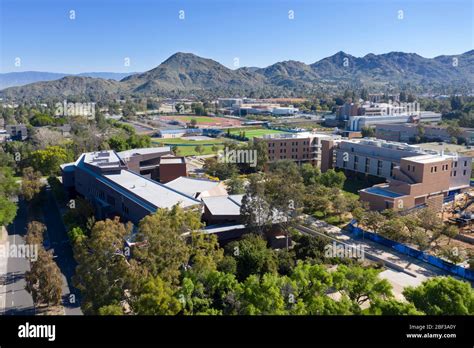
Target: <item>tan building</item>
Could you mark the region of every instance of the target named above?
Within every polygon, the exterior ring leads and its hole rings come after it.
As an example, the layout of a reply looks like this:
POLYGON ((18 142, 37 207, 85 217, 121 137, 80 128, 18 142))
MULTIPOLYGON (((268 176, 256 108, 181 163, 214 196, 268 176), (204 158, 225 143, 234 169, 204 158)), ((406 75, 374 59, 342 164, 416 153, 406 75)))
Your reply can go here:
POLYGON ((264 141, 268 147, 268 152, 269 164, 280 160, 291 160, 300 165, 304 163, 309 163, 319 167, 321 166, 322 146, 322 140, 340 139, 340 136, 330 134, 307 132, 302 133, 282 134, 271 134, 260 137, 256 137, 254 141, 264 141))
POLYGON ((421 205, 426 205, 436 210, 441 210, 444 198, 450 195, 456 194, 469 187, 472 161, 471 157, 460 157, 452 155, 447 155, 425 154, 401 159, 400 165, 393 168, 393 174, 388 183, 373 186, 359 191, 361 200, 368 202, 371 209, 376 210, 391 209, 400 210, 409 209, 421 205))

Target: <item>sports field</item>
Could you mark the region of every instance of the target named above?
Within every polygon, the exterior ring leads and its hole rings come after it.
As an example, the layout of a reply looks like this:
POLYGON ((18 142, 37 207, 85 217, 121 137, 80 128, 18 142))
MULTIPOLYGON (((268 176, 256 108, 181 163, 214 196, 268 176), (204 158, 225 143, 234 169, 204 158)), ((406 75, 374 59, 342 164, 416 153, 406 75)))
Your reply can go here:
POLYGON ((198 125, 202 127, 234 127, 242 125, 240 120, 221 117, 198 116, 186 115, 175 115, 171 116, 161 116, 160 119, 164 121, 176 121, 184 123, 190 123, 192 119, 195 119, 198 125))
POLYGON ((263 128, 259 129, 241 129, 243 128, 236 130, 231 130, 230 133, 235 135, 239 135, 241 132, 245 132, 245 137, 252 139, 252 138, 264 135, 271 134, 288 133, 283 131, 270 129, 263 128))

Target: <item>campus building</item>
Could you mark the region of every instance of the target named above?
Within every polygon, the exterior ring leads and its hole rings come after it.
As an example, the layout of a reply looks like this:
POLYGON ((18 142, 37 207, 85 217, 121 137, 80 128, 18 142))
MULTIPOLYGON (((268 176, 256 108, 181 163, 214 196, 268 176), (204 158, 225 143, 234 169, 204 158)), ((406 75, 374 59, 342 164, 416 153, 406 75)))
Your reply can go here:
POLYGON ((128 169, 126 162, 115 151, 103 151, 82 154, 76 162, 61 166, 64 187, 67 191, 78 193, 89 201, 94 206, 97 218, 101 219, 117 215, 121 216, 137 224, 144 217, 160 208, 170 208, 177 204, 185 208, 200 206, 200 201, 192 197, 168 187, 128 169))
POLYGON ((427 206, 437 211, 441 210, 445 197, 459 193, 470 186, 472 157, 459 157, 455 155, 435 154, 425 154, 401 159, 400 164, 393 169, 393 174, 386 184, 376 185, 359 191, 361 200, 367 202, 372 210, 393 209, 397 210, 410 209, 417 206, 427 206))
POLYGON ((317 167, 321 166, 322 150, 322 140, 327 140, 340 139, 340 136, 331 134, 316 133, 308 132, 304 132, 300 133, 292 133, 270 134, 259 137, 255 137, 254 141, 260 142, 261 141, 267 143, 268 151, 269 164, 281 160, 290 160, 295 162, 299 165, 306 163, 310 163, 317 167))
POLYGON ((13 124, 15 125, 10 124, 5 127, 6 131, 9 135, 11 140, 15 140, 22 141, 28 138, 28 133, 27 128, 25 124, 13 124))
POLYGON ((413 142, 418 137, 421 139, 425 139, 433 141, 451 142, 452 137, 465 139, 467 144, 474 144, 474 128, 459 128, 459 133, 457 134, 450 133, 448 127, 446 126, 423 124, 400 124, 376 124, 375 126, 376 138, 392 141, 407 142, 413 142))
POLYGON ((428 111, 421 111, 416 114, 406 114, 384 115, 370 115, 350 116, 347 121, 347 130, 354 131, 359 131, 366 127, 371 127, 375 126, 379 124, 404 123, 415 123, 422 122, 426 123, 435 122, 440 122, 442 118, 441 114, 428 111))
POLYGON ((369 203, 370 208, 376 210, 391 209, 408 209, 422 205, 428 205, 436 209, 441 209, 443 201, 447 196, 458 194, 469 187, 472 167, 472 157, 463 154, 438 152, 433 150, 424 149, 419 146, 370 138, 333 141, 322 140, 323 155, 321 168, 323 172, 331 168, 344 170, 346 174, 360 173, 367 177, 372 176, 384 179, 388 182, 376 185, 359 191, 361 200, 369 203))
POLYGON ((349 172, 361 173, 387 179, 391 177, 395 166, 399 165, 402 158, 420 155, 426 153, 419 146, 402 143, 385 141, 373 138, 365 138, 361 139, 342 140, 333 144, 334 148, 334 167, 349 172))

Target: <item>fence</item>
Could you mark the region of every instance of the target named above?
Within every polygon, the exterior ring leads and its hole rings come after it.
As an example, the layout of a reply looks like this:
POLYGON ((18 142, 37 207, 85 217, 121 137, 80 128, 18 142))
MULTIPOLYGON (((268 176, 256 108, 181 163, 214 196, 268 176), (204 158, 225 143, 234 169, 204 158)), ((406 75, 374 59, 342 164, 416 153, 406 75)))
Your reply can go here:
POLYGON ((364 235, 364 237, 375 242, 394 249, 403 254, 408 255, 422 261, 444 270, 448 272, 471 281, 474 281, 474 271, 454 264, 432 255, 430 255, 424 252, 410 247, 404 244, 391 240, 377 234, 363 230, 361 228, 354 226, 354 221, 349 224, 349 231, 357 236, 364 235))

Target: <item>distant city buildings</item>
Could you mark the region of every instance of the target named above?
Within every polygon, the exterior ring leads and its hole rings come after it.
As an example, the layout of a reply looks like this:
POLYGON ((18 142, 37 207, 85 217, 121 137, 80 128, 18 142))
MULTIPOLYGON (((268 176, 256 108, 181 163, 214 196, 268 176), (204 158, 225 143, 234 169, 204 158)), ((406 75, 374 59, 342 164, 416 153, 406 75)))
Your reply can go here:
POLYGON ((25 124, 17 124, 13 125, 11 124, 5 126, 5 129, 9 136, 9 139, 14 140, 22 141, 27 139, 28 137, 28 132, 27 128, 25 124))
POLYGON ((393 141, 408 142, 413 142, 416 138, 444 142, 450 142, 453 137, 457 139, 460 138, 465 140, 467 144, 474 144, 474 129, 470 128, 460 128, 455 132, 459 133, 453 133, 448 126, 433 125, 427 124, 411 124, 408 123, 404 124, 375 124, 375 134, 377 138, 393 141))
POLYGON ((282 106, 278 103, 255 99, 245 98, 220 98, 217 102, 219 108, 228 113, 243 116, 252 114, 255 115, 267 115, 284 116, 293 115, 299 112, 299 109, 292 106, 293 105, 282 106))
POLYGON ((350 102, 345 103, 337 109, 336 114, 337 120, 345 122, 346 129, 350 131, 359 131, 366 127, 372 127, 379 124, 407 123, 424 122, 437 122, 441 121, 441 114, 428 111, 420 111, 419 106, 416 102, 412 103, 404 103, 394 102, 386 103, 370 102, 368 101, 361 104, 350 102))

